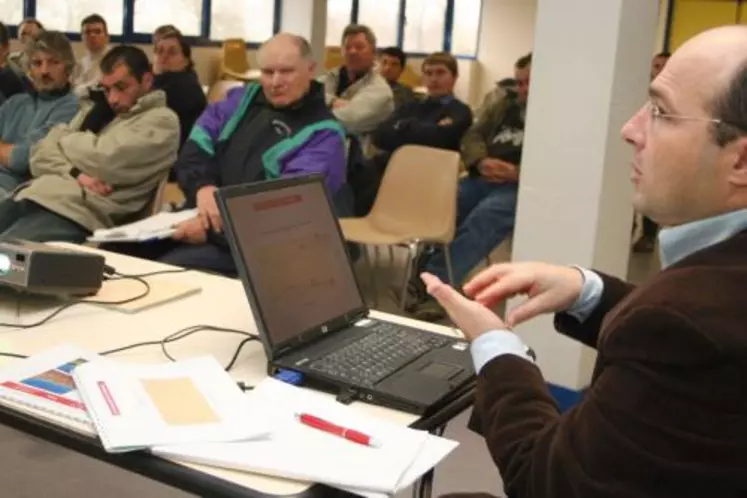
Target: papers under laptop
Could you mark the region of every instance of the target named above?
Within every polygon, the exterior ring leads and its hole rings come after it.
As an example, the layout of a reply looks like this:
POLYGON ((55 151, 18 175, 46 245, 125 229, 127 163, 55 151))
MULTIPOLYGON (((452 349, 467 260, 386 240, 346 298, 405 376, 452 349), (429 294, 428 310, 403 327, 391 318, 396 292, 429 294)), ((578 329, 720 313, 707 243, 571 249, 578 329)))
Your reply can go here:
POLYGON ((454 450, 458 443, 420 431, 403 427, 363 414, 357 409, 334 402, 332 398, 321 393, 298 388, 270 378, 259 384, 250 395, 251 407, 267 407, 274 422, 270 437, 245 442, 155 447, 153 453, 171 459, 325 484, 363 496, 376 498, 390 496, 409 486, 454 450), (299 423, 295 416, 298 412, 308 412, 325 419, 375 436, 382 443, 378 448, 362 445, 299 423))
POLYGON ((162 212, 139 221, 109 229, 103 229, 95 230, 93 234, 87 240, 90 242, 142 242, 150 240, 164 239, 170 237, 175 231, 176 225, 193 218, 197 216, 197 209, 195 209, 173 212, 162 212))

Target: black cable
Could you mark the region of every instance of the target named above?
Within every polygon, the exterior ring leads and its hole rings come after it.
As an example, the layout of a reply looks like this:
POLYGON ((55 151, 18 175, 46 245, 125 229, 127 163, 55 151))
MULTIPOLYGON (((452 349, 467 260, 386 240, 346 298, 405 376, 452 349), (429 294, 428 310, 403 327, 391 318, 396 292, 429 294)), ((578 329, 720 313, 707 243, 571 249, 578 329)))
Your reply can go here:
POLYGON ((74 306, 82 304, 117 305, 127 304, 145 297, 150 293, 151 288, 147 281, 140 277, 136 276, 121 276, 115 272, 116 277, 108 277, 109 280, 127 279, 136 280, 144 285, 144 291, 133 297, 124 299, 117 301, 107 301, 80 299, 66 303, 39 321, 28 324, 10 323, 0 323, 0 327, 4 327, 20 329, 28 329, 37 327, 45 324, 64 311, 74 306))
POLYGON ((133 278, 145 278, 165 274, 170 274, 185 273, 191 270, 184 268, 178 268, 176 269, 160 270, 139 274, 125 274, 117 272, 114 272, 114 274, 120 277, 133 278))
POLYGON ((230 333, 246 336, 238 346, 231 359, 225 368, 227 372, 234 366, 243 347, 247 343, 253 341, 258 340, 258 336, 240 330, 209 325, 193 325, 177 331, 169 335, 158 341, 149 341, 132 344, 101 352, 98 355, 105 356, 137 348, 151 346, 160 346, 162 352, 165 357, 173 362, 178 361, 167 350, 167 344, 175 342, 185 338, 193 334, 203 331, 230 333))
POLYGON ((4 352, 0 352, 0 356, 2 357, 6 357, 24 359, 29 358, 27 357, 29 356, 12 353, 4 352))

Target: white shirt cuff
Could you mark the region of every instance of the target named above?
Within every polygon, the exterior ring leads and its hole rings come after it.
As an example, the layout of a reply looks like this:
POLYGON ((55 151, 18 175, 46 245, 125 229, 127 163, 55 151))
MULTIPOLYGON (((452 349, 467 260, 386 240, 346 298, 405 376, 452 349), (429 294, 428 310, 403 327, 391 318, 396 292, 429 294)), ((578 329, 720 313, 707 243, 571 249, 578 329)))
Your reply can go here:
POLYGON ((514 333, 507 330, 494 330, 481 335, 471 343, 471 352, 476 373, 479 374, 480 370, 490 361, 495 358, 503 355, 510 354, 523 358, 533 363, 535 362, 528 353, 528 348, 520 338, 514 333))
POLYGON ((584 279, 584 283, 580 294, 576 301, 566 312, 575 318, 580 322, 583 322, 591 315, 598 305, 603 294, 604 286, 602 279, 597 273, 580 267, 574 266, 574 268, 581 272, 584 279))

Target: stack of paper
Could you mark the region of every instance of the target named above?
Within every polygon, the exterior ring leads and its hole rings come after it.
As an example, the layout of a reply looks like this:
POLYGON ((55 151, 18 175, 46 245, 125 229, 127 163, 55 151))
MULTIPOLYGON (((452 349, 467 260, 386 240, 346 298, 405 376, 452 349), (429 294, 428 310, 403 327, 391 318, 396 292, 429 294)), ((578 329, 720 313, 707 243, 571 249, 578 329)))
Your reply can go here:
POLYGON ((131 365, 103 359, 85 364, 75 369, 73 378, 105 449, 110 452, 128 451, 162 445, 210 442, 238 441, 268 435, 269 423, 260 412, 250 409, 245 395, 215 358, 206 356, 172 363, 156 365, 131 365))
POLYGON ((72 373, 77 366, 101 358, 93 353, 71 345, 63 345, 4 367, 0 372, 0 402, 5 399, 34 409, 78 422, 89 424, 91 423, 73 380, 72 373))
POLYGON ((163 212, 133 223, 109 229, 101 229, 95 230, 92 236, 88 238, 88 242, 140 242, 168 238, 175 232, 176 225, 193 218, 197 216, 197 209, 172 212, 163 212))
POLYGON ((458 443, 366 416, 351 407, 340 404, 318 393, 294 387, 272 379, 266 379, 250 395, 250 401, 255 409, 263 407, 274 420, 270 437, 236 443, 189 445, 152 448, 154 453, 173 459, 326 484, 364 496, 376 497, 392 495, 410 485, 450 453, 458 443), (296 418, 297 413, 308 413, 347 428, 354 429, 373 436, 382 444, 378 447, 365 446, 302 424, 296 418))

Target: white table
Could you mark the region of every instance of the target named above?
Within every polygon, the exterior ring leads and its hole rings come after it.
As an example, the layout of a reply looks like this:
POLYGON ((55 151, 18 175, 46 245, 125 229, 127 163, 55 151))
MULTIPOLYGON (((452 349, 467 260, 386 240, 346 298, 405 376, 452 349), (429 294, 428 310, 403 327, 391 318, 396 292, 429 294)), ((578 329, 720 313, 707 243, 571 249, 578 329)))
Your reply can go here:
MULTIPOLYGON (((158 340, 181 329, 200 324, 237 329, 256 334, 256 326, 241 281, 194 271, 187 272, 150 276, 145 280, 167 279, 172 282, 187 282, 201 286, 200 293, 133 314, 122 313, 96 305, 83 304, 72 307, 42 326, 26 330, 0 326, 0 351, 26 355, 32 355, 62 343, 72 343, 95 352, 103 351, 135 343, 158 340)), ((169 466, 183 477, 191 474, 216 485, 227 482, 248 492, 243 496, 315 496, 306 492, 314 488, 312 484, 186 463, 169 466)), ((232 357, 238 345, 245 338, 239 335, 204 331, 170 344, 167 348, 172 355, 179 358, 211 354, 224 364, 232 357)), ((237 380, 253 387, 266 377, 266 356, 258 340, 243 346, 239 359, 230 373, 237 380)), ((60 304, 46 302, 42 305, 24 300, 20 317, 16 316, 17 302, 0 301, 0 323, 32 323, 45 317, 60 304)), ((137 259, 92 248, 59 244, 105 255, 107 264, 124 274, 141 274, 174 268, 159 263, 137 259)), ((353 406, 370 414, 404 425, 418 423, 418 416, 381 407, 355 402, 353 406)), ((124 361, 144 363, 168 362, 157 345, 127 351, 111 356, 124 361)), ((447 327, 412 320, 394 315, 372 311, 371 316, 450 335, 460 334, 447 327)), ((62 422, 54 416, 16 405, 11 409, 30 421, 44 424, 49 428, 62 422)), ((159 459, 140 454, 105 456, 102 449, 96 456, 132 470, 133 458, 155 461, 159 459)), ((84 424, 68 427, 84 441, 93 435, 84 424)), ((466 400, 456 410, 450 417, 469 406, 470 402, 466 400)), ((211 496, 217 496, 217 490, 211 488, 211 496)), ((179 483, 163 481, 180 488, 179 483)), ((0 362, 17 361, 0 358, 0 362)))

